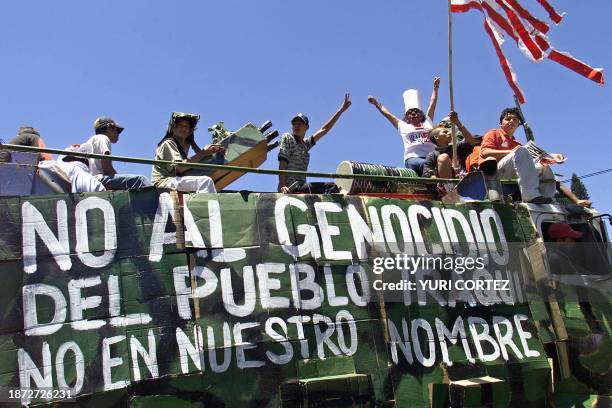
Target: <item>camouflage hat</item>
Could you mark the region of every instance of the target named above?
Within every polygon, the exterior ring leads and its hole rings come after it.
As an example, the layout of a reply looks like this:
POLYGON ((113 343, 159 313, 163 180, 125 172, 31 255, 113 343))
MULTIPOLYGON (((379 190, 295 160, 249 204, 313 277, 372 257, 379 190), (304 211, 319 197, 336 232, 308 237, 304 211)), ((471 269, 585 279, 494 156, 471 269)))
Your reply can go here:
POLYGON ((121 133, 124 129, 125 128, 111 118, 109 117, 105 117, 101 116, 103 117, 98 117, 94 122, 93 126, 95 131, 98 132, 99 130, 103 130, 110 126, 111 126, 115 127, 118 131, 118 133, 121 133))
MULTIPOLYGON (((445 116, 445 117, 441 119, 437 126, 440 127, 444 127, 448 129, 452 129, 452 123, 449 116, 445 116)), ((464 137, 461 131, 460 132, 456 126, 455 128, 455 135, 458 139, 462 140, 464 137)))
POLYGON ((197 129, 197 124, 200 119, 200 115, 196 114, 187 113, 179 112, 173 112, 164 138, 170 137, 172 133, 171 131, 173 127, 177 120, 182 119, 188 120, 191 123, 193 132, 197 129))

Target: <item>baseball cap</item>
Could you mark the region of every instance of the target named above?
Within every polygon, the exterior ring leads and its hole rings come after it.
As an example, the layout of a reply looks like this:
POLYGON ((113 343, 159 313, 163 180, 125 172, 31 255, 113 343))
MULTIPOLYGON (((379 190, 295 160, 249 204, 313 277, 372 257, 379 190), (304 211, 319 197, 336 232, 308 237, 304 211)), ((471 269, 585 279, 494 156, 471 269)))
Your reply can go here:
POLYGON ((115 127, 118 131, 118 133, 121 133, 124 129, 125 128, 111 118, 109 117, 105 117, 101 116, 103 117, 98 117, 94 122, 93 126, 95 131, 101 130, 111 126, 115 127))
POLYGON ((297 119, 301 120, 302 121, 307 125, 305 126, 309 126, 309 120, 307 116, 302 113, 298 113, 292 118, 291 123, 292 123, 297 119))
POLYGON ((548 234, 551 238, 556 239, 564 238, 568 237, 576 239, 582 237, 583 233, 582 232, 573 230, 569 224, 561 222, 558 222, 551 225, 548 230, 548 234))

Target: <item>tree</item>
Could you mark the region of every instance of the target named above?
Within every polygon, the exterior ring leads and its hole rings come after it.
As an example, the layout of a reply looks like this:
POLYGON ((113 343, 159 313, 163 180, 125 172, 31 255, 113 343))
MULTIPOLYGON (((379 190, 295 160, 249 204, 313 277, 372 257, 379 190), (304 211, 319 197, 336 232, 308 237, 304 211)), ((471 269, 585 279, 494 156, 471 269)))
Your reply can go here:
POLYGON ((585 200, 589 200, 590 198, 588 193, 586 187, 580 179, 575 173, 572 173, 571 184, 571 191, 580 199, 585 200))

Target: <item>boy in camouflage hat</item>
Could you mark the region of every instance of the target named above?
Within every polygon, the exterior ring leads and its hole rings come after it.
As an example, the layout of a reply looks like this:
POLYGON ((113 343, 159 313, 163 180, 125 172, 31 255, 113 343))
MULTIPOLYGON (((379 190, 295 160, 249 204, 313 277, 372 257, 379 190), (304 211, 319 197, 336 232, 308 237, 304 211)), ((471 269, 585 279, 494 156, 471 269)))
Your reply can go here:
POLYGON ((435 150, 429 153, 426 158, 423 168, 423 177, 452 178, 457 177, 462 170, 465 170, 465 160, 472 151, 474 146, 480 144, 480 139, 474 137, 468 129, 461 123, 456 112, 452 111, 447 118, 443 119, 438 126, 429 132, 429 138, 436 146, 435 150), (464 140, 457 140, 457 150, 459 169, 452 169, 453 150, 452 147, 452 133, 450 124, 454 124, 459 132, 462 136, 464 140))

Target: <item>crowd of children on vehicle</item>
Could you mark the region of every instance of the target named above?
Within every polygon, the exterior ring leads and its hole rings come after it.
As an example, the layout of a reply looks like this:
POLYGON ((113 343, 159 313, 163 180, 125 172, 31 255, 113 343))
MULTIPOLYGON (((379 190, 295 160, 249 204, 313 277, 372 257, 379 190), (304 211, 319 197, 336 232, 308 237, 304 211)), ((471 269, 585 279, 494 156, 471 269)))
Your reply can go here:
MULTIPOLYGON (((417 91, 411 88, 403 93, 405 112, 401 119, 393 114, 372 95, 367 99, 397 130, 404 144, 403 159, 406 167, 413 170, 420 176, 444 179, 461 178, 470 171, 479 170, 506 179, 516 179, 523 201, 538 204, 551 203, 557 189, 577 205, 589 206, 590 202, 578 199, 571 191, 554 180, 554 175, 549 165, 534 161, 528 150, 515 138, 515 133, 523 122, 522 114, 515 108, 504 108, 499 118, 499 128, 488 131, 481 137, 473 134, 464 126, 456 112, 452 112, 435 126, 434 121, 440 78, 435 76, 427 114, 421 110, 417 91), (453 150, 453 140, 458 142, 453 150), (458 156, 454 161, 453 151, 458 156), (451 133, 454 128, 456 137, 451 133)), ((55 161, 48 153, 40 153, 40 166, 57 168, 70 180, 72 192, 139 189, 152 185, 145 176, 117 173, 110 159, 76 157, 69 154, 61 155, 55 161)), ((207 144, 201 149, 193 138, 200 115, 174 112, 164 136, 157 145, 155 159, 180 163, 197 163, 207 156, 225 151, 221 144, 207 144), (190 156, 190 148, 195 153, 190 156)), ((308 117, 301 112, 291 119, 292 130, 281 137, 278 158, 280 170, 308 171, 310 151, 332 128, 341 116, 352 104, 348 92, 340 107, 324 125, 310 137, 305 137, 310 125, 308 117)), ((151 181, 155 187, 188 192, 216 192, 213 180, 198 170, 186 166, 159 164, 153 166, 151 181)), ((125 128, 110 117, 98 117, 93 124, 95 134, 82 144, 70 146, 64 150, 111 156, 112 146, 125 128)), ((279 174, 278 191, 284 193, 306 193, 321 194, 339 192, 334 183, 307 183, 305 175, 279 174)), ((37 130, 29 126, 23 126, 9 144, 46 147, 37 130)), ((0 162, 10 161, 10 151, 0 149, 0 162)), ((552 154, 557 161, 565 161, 561 154, 552 154)))

